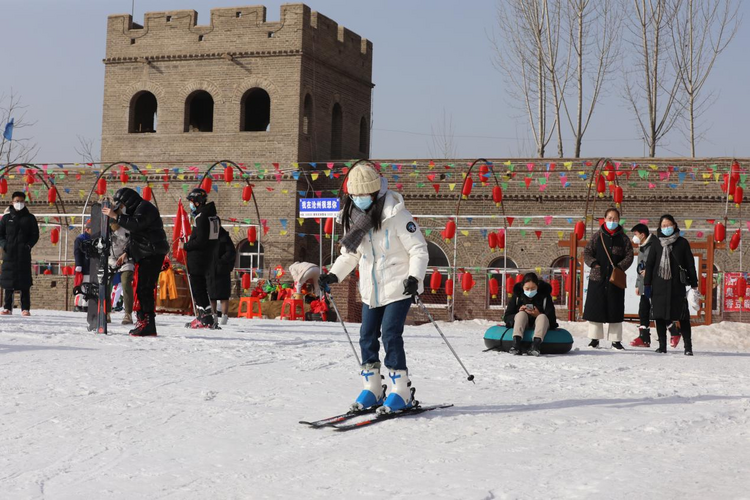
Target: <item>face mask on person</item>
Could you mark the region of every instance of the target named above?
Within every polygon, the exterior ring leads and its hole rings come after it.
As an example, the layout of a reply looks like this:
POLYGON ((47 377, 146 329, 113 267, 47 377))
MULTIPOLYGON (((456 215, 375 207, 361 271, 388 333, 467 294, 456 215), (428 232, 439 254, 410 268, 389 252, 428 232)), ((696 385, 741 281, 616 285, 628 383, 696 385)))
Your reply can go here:
POLYGON ((606 221, 606 227, 611 231, 615 230, 619 225, 619 222, 613 221, 606 221))
POLYGON ((534 290, 524 290, 524 292, 525 296, 529 298, 533 298, 537 295, 538 291, 537 289, 532 289, 534 290))
POLYGON ((360 210, 365 211, 371 207, 373 203, 372 197, 369 194, 364 196, 352 196, 352 201, 360 210))
POLYGON ((675 227, 673 226, 669 226, 667 227, 663 227, 661 230, 663 235, 667 237, 669 237, 673 235, 675 230, 675 227))
POLYGON ((633 243, 637 245, 639 245, 641 244, 641 240, 638 236, 634 236, 632 239, 633 243))
POLYGON ((21 210, 25 207, 25 203, 23 202, 15 202, 14 201, 13 206, 16 211, 20 211, 21 210))
POLYGON ((197 208, 192 201, 191 203, 190 201, 189 206, 192 213, 196 212, 197 208))

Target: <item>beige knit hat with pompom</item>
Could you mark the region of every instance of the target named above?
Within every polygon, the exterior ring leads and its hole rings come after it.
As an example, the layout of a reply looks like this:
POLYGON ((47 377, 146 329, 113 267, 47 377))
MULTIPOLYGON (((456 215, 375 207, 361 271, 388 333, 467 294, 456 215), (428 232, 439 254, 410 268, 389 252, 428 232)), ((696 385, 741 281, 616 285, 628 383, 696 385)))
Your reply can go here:
POLYGON ((351 195, 365 195, 374 193, 379 191, 381 187, 381 181, 379 173, 371 166, 363 163, 358 165, 352 169, 347 178, 347 192, 351 195))

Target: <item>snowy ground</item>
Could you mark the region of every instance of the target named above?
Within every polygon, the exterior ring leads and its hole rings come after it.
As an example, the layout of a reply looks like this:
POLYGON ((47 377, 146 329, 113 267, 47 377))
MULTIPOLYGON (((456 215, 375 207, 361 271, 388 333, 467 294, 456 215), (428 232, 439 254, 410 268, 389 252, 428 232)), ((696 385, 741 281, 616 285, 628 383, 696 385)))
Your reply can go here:
MULTIPOLYGON (((297 420, 327 417, 346 408, 360 390, 354 361, 339 324, 233 320, 221 331, 184 330, 185 317, 158 317, 159 338, 135 339, 124 334, 127 329, 116 324, 113 335, 106 337, 85 332, 83 314, 34 311, 32 318, 0 317, 0 499, 112 499, 410 498, 471 499, 510 498, 750 498, 750 326, 736 323, 695 329, 695 358, 684 357, 681 350, 663 356, 648 350, 588 350, 580 337, 570 355, 533 358, 481 352, 486 321, 443 325, 445 333, 476 378, 476 385, 470 384, 432 326, 409 327, 405 335, 411 375, 422 403, 452 402, 455 407, 346 433, 304 427, 297 420)), ((564 324, 582 338, 584 324, 564 324)), ((627 327, 627 341, 636 335, 634 327, 627 327)))

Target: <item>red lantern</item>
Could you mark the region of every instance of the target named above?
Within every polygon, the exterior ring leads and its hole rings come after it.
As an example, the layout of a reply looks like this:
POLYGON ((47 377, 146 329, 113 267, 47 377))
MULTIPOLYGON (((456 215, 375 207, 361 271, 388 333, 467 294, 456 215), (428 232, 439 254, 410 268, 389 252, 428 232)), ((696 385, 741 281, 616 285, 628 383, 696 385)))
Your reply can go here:
POLYGON ((740 207, 743 201, 744 195, 744 190, 741 186, 737 186, 735 189, 734 196, 734 200, 733 200, 737 208, 741 208, 740 207))
POLYGON ((234 178, 232 166, 226 166, 224 170, 224 179, 227 184, 232 182, 234 178))
POLYGON ((726 231, 725 227, 722 223, 718 223, 715 225, 714 234, 714 239, 716 243, 720 243, 724 241, 726 236, 726 231))
POLYGON ((104 196, 106 194, 107 190, 107 183, 106 179, 102 177, 98 179, 95 192, 100 196, 104 196))
POLYGON ((433 271, 430 280, 430 286, 432 294, 436 294, 440 288, 442 281, 442 275, 437 269, 433 271))
POLYGON ((203 189, 208 193, 212 192, 211 191, 212 185, 212 178, 209 176, 204 176, 200 186, 203 189))
POLYGON ((442 235, 448 244, 455 236, 456 230, 456 225, 454 220, 450 219, 446 223, 445 229, 442 231, 442 235))
POLYGON ((51 275, 52 273, 51 269, 47 268, 43 273, 45 275, 51 275))
POLYGON ((600 174, 599 174, 596 182, 596 186, 597 192, 599 195, 599 197, 603 197, 606 191, 606 182, 604 177, 600 174))
POLYGON ((734 234, 730 240, 729 247, 732 252, 736 250, 739 246, 741 239, 741 231, 739 228, 734 234))
POLYGON ((705 296, 706 292, 707 282, 707 277, 703 274, 700 279, 700 291, 701 295, 705 296))
POLYGON ((35 176, 33 171, 29 170, 27 170, 25 177, 25 183, 31 185, 35 183, 35 176))
POLYGON ((523 274, 519 274, 516 276, 515 283, 517 284, 522 283, 524 278, 524 276, 523 274))
POLYGON ((506 291, 508 298, 512 297, 513 293, 513 289, 515 284, 515 280, 513 276, 507 275, 505 283, 506 287, 506 291))
POLYGON ((51 230, 50 235, 50 240, 53 245, 57 245, 59 241, 60 231, 59 227, 55 227, 51 230))
POLYGON ((734 196, 737 185, 737 180, 732 177, 730 177, 728 188, 729 201, 733 201, 734 196))
POLYGON ((242 194, 242 199, 245 204, 246 204, 251 200, 253 193, 252 187, 250 185, 246 185, 243 189, 242 194))
POLYGON ((740 166, 738 162, 734 161, 731 166, 731 179, 732 177, 736 183, 739 180, 740 176, 740 166))
POLYGON ((129 180, 129 176, 127 172, 123 169, 120 174, 120 180, 122 184, 126 184, 129 180))
POLYGON ((495 278, 490 278, 489 283, 489 287, 492 299, 497 299, 497 297, 499 293, 499 283, 497 279, 495 278))
POLYGON ((249 289, 251 285, 251 277, 249 273, 244 273, 242 274, 241 283, 242 289, 245 290, 249 289))
POLYGON ((565 275, 565 288, 567 293, 571 293, 571 287, 572 279, 571 281, 571 276, 569 273, 565 275))
POLYGON ((452 298, 454 289, 454 285, 453 280, 449 278, 449 279, 446 280, 445 286, 445 290, 447 297, 450 300, 452 298))
POLYGON ((474 286, 475 282, 471 273, 465 272, 461 278, 461 284, 464 296, 468 294, 474 286))
POLYGON ((614 181, 615 175, 614 169, 610 163, 607 163, 605 167, 606 177, 607 180, 611 182, 614 181))
POLYGON ((582 221, 578 221, 575 225, 574 234, 575 232, 576 238, 577 240, 581 240, 584 238, 585 234, 585 223, 582 221))
POLYGON ((504 229, 500 229, 497 234, 498 247, 500 251, 504 251, 506 244, 506 234, 504 229))
POLYGON ((495 186, 494 188, 493 186, 492 194, 493 200, 496 205, 496 207, 500 207, 503 197, 503 192, 501 187, 499 186, 495 186))
POLYGON ((463 199, 467 199, 468 197, 471 193, 473 185, 473 181, 470 174, 465 179, 463 184, 462 191, 462 195, 463 199))
POLYGON ((324 225, 324 232, 327 237, 331 237, 330 236, 333 232, 334 222, 333 218, 327 218, 324 225))
POLYGON ((252 246, 254 246, 256 241, 257 241, 257 231, 255 226, 251 226, 248 228, 247 235, 247 239, 248 243, 252 246))
POLYGON ((142 193, 142 197, 145 201, 149 201, 149 203, 152 199, 152 189, 148 186, 147 186, 143 188, 142 193))
POLYGON ((8 187, 7 180, 3 177, 0 181, 0 195, 5 196, 6 193, 7 195, 8 187))
POLYGON ((747 283, 745 278, 746 277, 742 276, 738 278, 736 285, 736 294, 740 299, 743 303, 746 296, 747 283))
POLYGON ((615 186, 613 194, 614 201, 617 207, 621 207, 620 206, 623 200, 623 191, 622 187, 618 186, 615 186))
POLYGON ((721 188, 721 189, 723 193, 727 193, 729 180, 729 174, 723 174, 723 182, 721 188))
POLYGON ((556 279, 555 279, 551 281, 552 292, 552 296, 553 300, 555 300, 559 297, 560 293, 561 286, 560 285, 560 281, 556 279))
POLYGON ((53 205, 56 203, 57 197, 57 190, 54 185, 48 189, 48 201, 49 205, 53 205))
POLYGON ((488 236, 488 243, 492 253, 493 252, 494 252, 498 245, 498 236, 495 232, 490 232, 488 236))
POLYGON ((489 177, 489 166, 486 164, 482 164, 480 167, 480 181, 484 186, 487 182, 489 177))

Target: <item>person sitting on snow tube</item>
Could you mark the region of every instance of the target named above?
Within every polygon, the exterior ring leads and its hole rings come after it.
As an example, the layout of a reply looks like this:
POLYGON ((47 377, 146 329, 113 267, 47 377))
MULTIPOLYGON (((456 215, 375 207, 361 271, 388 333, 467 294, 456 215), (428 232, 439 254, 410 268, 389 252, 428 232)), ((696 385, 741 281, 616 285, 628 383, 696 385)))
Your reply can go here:
POLYGON ((513 289, 513 296, 507 307, 504 318, 506 326, 513 329, 513 345, 508 352, 517 355, 521 355, 524 332, 527 328, 534 328, 534 335, 532 344, 527 354, 534 356, 540 356, 540 347, 548 330, 557 328, 555 309, 551 295, 552 289, 551 285, 539 279, 535 273, 526 273, 522 283, 517 283, 513 289))

